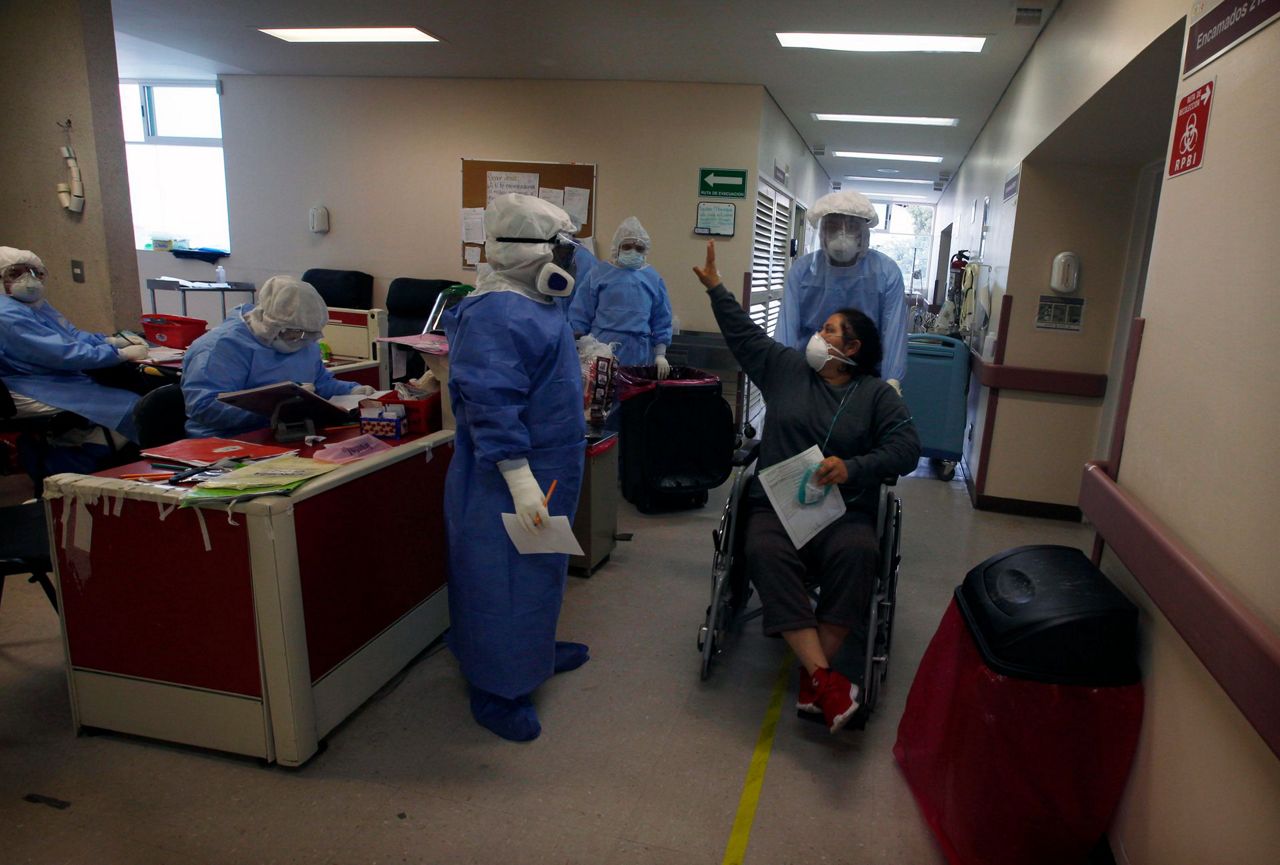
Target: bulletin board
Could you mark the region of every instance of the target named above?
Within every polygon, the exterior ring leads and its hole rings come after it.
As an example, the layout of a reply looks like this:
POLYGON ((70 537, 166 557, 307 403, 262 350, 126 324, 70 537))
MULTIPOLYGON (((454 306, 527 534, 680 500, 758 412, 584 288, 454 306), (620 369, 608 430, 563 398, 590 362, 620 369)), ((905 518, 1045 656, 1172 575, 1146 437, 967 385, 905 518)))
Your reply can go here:
MULTIPOLYGON (((596 203, 596 164, 517 161, 499 161, 462 159, 462 200, 464 231, 460 254, 464 268, 474 268, 477 263, 485 260, 482 242, 469 242, 466 227, 468 211, 475 218, 477 209, 483 209, 488 205, 491 175, 498 187, 497 192, 518 191, 545 197, 563 207, 556 198, 567 190, 588 190, 584 219, 577 236, 589 237, 594 235, 594 215, 596 203), (537 192, 529 192, 527 175, 536 175, 537 192), (525 175, 513 179, 511 175, 525 175)), ((473 232, 470 239, 477 240, 473 232)))

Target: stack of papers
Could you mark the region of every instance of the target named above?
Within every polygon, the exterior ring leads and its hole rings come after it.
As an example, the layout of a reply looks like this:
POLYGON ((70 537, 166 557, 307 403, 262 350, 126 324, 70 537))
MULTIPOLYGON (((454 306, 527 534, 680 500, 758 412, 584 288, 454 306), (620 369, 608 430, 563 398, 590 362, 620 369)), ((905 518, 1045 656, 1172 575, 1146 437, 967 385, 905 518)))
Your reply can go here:
POLYGON ((334 470, 338 466, 318 462, 312 459, 290 455, 262 461, 240 468, 219 477, 201 482, 184 497, 183 505, 192 505, 204 500, 213 500, 243 499, 266 495, 286 495, 310 479, 334 470))
POLYGON ((159 363, 171 362, 181 360, 185 354, 185 349, 154 346, 150 346, 148 350, 148 360, 152 362, 159 363))

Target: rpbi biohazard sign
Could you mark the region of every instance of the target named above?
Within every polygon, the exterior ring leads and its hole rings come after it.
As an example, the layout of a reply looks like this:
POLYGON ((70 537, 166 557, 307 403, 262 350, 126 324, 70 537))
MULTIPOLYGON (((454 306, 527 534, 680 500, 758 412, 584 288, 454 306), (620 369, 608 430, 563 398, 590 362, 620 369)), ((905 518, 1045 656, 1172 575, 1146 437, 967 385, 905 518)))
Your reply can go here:
POLYGON ((1168 174, 1171 178, 1201 167, 1208 127, 1211 106, 1216 84, 1216 79, 1183 97, 1178 106, 1168 174))

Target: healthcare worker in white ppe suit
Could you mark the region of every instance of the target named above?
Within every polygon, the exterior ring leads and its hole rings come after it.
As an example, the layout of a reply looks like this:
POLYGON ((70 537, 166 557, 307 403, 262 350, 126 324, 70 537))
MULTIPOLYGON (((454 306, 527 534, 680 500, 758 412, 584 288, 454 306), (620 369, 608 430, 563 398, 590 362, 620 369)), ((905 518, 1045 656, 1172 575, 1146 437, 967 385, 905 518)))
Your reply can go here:
POLYGON ((902 272, 890 257, 869 247, 869 233, 880 221, 870 200, 853 190, 830 193, 818 199, 806 216, 819 232, 820 248, 797 259, 789 270, 774 338, 780 343, 803 351, 813 335, 820 332, 828 318, 842 308, 851 307, 867 315, 877 326, 884 349, 880 375, 900 393, 906 370, 907 313, 902 272))
POLYGON ((510 741, 529 741, 540 735, 541 727, 532 699, 534 690, 550 676, 580 667, 589 658, 586 645, 555 640, 566 580, 567 554, 519 554, 507 532, 501 515, 515 514, 522 532, 544 532, 550 515, 574 517, 583 468, 585 426, 580 363, 570 327, 554 300, 574 291, 575 251, 571 222, 563 210, 536 197, 509 193, 495 198, 485 210, 486 258, 492 268, 472 292, 442 317, 450 348, 449 389, 456 421, 455 447, 445 486, 445 517, 449 546, 449 644, 468 683, 472 716, 481 726, 510 741))

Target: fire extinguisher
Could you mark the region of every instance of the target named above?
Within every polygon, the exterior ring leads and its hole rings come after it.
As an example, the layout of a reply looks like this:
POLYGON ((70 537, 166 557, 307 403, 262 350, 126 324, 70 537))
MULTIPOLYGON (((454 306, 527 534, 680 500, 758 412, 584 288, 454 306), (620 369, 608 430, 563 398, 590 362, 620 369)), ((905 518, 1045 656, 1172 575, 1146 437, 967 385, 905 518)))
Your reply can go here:
POLYGON ((955 271, 963 270, 965 266, 969 263, 970 250, 961 250, 952 256, 950 263, 950 270, 955 271))

